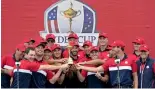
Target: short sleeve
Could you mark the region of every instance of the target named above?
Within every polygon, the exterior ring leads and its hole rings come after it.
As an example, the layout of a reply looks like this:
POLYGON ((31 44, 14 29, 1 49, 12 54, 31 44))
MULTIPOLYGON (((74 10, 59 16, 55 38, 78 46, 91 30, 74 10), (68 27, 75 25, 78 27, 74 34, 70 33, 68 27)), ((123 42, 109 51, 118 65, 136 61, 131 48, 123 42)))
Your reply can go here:
POLYGON ((109 69, 109 61, 105 62, 102 66, 103 69, 105 73, 107 73, 109 69))
POLYGON ((6 63, 7 60, 7 56, 6 56, 2 57, 1 69, 2 68, 3 68, 6 63))
POLYGON ((81 59, 85 58, 84 53, 84 51, 80 51, 79 53, 78 51, 78 57, 81 59))
POLYGON ((40 64, 36 62, 29 62, 28 64, 28 68, 32 71, 38 71, 40 66, 40 64))
POLYGON ((63 56, 64 58, 68 58, 68 50, 66 48, 64 52, 63 51, 63 56))
POLYGON ((52 71, 46 71, 47 73, 47 80, 48 80, 52 79, 54 75, 52 71))
POLYGON ((14 76, 14 72, 13 72, 15 68, 16 70, 16 66, 14 66, 12 70, 9 71, 12 71, 8 74, 12 77, 14 76))
POLYGON ((132 70, 133 74, 135 72, 137 72, 137 65, 135 61, 132 61, 131 68, 132 66, 132 70))
POLYGON ((81 74, 83 77, 87 77, 87 71, 83 70, 82 69, 81 74))

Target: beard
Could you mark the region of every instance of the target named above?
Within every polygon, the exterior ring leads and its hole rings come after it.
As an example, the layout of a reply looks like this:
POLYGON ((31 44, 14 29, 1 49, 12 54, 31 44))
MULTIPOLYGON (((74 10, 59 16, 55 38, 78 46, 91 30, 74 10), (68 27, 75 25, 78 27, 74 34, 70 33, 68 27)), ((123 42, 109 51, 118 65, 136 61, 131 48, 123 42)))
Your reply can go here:
POLYGON ((71 55, 76 56, 78 55, 78 52, 77 51, 73 51, 72 50, 71 55))

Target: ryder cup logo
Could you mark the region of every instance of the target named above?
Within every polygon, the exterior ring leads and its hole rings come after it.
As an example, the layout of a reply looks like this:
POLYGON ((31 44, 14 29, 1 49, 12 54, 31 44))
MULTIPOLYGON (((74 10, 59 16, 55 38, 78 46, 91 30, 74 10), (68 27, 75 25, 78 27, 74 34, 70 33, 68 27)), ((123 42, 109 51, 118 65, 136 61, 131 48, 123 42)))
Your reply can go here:
POLYGON ((45 38, 46 34, 52 33, 56 35, 56 42, 60 43, 61 45, 65 45, 67 44, 67 40, 66 40, 69 33, 68 32, 72 31, 76 33, 79 37, 79 43, 83 44, 82 43, 86 40, 89 40, 93 42, 94 46, 95 44, 96 46, 97 42, 98 33, 95 33, 96 29, 95 30, 96 23, 96 19, 95 12, 88 6, 87 5, 76 0, 62 0, 58 2, 49 7, 45 12, 44 17, 44 23, 45 31, 41 31, 40 34, 43 38, 44 36, 45 38))

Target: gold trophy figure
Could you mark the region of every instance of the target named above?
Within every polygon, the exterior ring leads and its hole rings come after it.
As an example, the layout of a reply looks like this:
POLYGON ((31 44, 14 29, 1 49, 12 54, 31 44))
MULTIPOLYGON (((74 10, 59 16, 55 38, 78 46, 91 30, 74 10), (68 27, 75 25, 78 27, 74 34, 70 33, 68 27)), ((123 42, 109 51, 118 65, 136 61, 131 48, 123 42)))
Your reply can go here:
POLYGON ((72 23, 72 19, 80 15, 81 13, 81 11, 80 10, 76 11, 72 8, 73 6, 72 1, 71 3, 71 7, 68 9, 60 13, 67 18, 69 18, 69 23, 70 27, 69 32, 73 33, 71 32, 73 32, 71 27, 72 23))
POLYGON ((69 55, 68 62, 68 64, 71 65, 73 64, 73 61, 71 57, 70 58, 70 53, 72 46, 70 44, 67 46, 69 55))

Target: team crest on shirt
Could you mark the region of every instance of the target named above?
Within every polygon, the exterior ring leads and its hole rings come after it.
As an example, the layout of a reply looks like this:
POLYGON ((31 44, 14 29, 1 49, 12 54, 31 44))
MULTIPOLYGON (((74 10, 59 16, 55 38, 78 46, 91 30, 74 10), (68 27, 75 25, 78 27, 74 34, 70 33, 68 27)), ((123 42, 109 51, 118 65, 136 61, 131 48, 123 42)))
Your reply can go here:
POLYGON ((125 61, 125 64, 128 64, 128 61, 125 61))
POLYGON ((45 10, 44 17, 44 26, 45 30, 40 32, 40 34, 44 39, 47 34, 52 33, 56 35, 56 42, 62 45, 62 46, 66 46, 67 42, 68 44, 67 37, 70 31, 76 32, 79 37, 79 44, 84 44, 82 43, 86 40, 90 40, 93 44, 93 45, 97 45, 98 37, 98 33, 96 33, 96 15, 94 10, 90 7, 84 3, 81 2, 77 0, 61 0, 56 3, 51 5, 50 7, 45 10))
POLYGON ((149 69, 149 66, 146 66, 147 69, 149 69))

